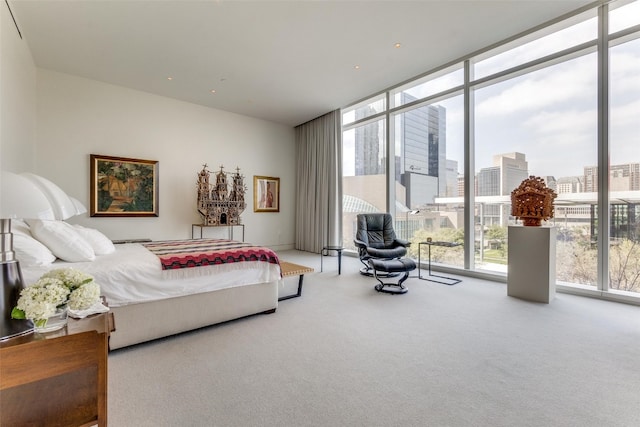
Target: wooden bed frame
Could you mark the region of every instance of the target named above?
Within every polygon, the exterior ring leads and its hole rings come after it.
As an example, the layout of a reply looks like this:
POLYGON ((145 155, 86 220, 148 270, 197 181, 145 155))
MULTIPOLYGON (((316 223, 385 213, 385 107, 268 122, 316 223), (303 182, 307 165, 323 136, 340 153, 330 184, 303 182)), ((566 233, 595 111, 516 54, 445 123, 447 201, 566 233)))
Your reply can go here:
POLYGON ((209 292, 171 298, 156 301, 111 308, 115 318, 115 331, 111 333, 109 346, 112 350, 208 326, 227 321, 261 313, 274 313, 278 305, 278 280, 273 282, 234 287, 209 292))

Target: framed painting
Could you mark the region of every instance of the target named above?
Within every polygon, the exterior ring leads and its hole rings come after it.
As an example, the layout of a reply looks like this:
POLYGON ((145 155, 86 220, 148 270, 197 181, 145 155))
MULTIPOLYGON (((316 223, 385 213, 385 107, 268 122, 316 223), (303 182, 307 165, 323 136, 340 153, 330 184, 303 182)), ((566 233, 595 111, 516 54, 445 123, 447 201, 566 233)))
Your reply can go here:
POLYGON ((279 212, 280 188, 280 178, 274 177, 258 176, 254 176, 254 212, 279 212))
POLYGON ((106 156, 90 154, 90 217, 144 217, 159 216, 158 207, 158 161, 106 156))

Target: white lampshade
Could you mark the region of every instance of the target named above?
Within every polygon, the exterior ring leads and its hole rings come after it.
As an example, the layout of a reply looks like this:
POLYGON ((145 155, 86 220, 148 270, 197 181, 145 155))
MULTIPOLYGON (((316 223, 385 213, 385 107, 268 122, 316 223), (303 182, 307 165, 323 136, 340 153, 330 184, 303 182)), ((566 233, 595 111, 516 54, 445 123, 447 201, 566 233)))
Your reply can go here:
POLYGON ((13 249, 13 236, 11 232, 11 219, 15 218, 38 219, 56 219, 49 201, 43 192, 30 180, 20 175, 2 170, 0 177, 0 283, 2 288, 3 296, 0 300, 0 340, 24 335, 33 331, 34 326, 32 321, 27 319, 13 319, 11 315, 13 307, 17 304, 20 293, 25 287, 19 261, 15 257, 15 253, 13 249))
POLYGON ((87 213, 87 209, 79 200, 75 198, 70 196, 70 198, 72 201, 76 209, 76 211, 75 215, 79 215, 82 214, 87 213))
POLYGON ((74 203, 68 195, 59 187, 48 179, 32 173, 25 172, 20 174, 22 176, 26 178, 39 188, 49 201, 54 213, 55 219, 60 220, 65 220, 76 215, 77 209, 74 203))
POLYGON ((17 218, 40 219, 55 219, 55 215, 51 205, 48 199, 42 191, 31 181, 23 176, 7 171, 2 171, 1 178, 0 211, 0 218, 17 218))

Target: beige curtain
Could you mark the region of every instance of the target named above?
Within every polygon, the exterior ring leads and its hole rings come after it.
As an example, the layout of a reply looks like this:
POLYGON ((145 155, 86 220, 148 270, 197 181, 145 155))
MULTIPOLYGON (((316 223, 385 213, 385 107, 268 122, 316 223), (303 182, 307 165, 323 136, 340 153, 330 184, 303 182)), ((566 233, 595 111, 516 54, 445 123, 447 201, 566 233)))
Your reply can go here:
POLYGON ((318 253, 325 245, 342 245, 342 182, 341 178, 342 156, 340 137, 340 112, 337 110, 296 127, 295 132, 297 152, 296 216, 295 249, 318 253))

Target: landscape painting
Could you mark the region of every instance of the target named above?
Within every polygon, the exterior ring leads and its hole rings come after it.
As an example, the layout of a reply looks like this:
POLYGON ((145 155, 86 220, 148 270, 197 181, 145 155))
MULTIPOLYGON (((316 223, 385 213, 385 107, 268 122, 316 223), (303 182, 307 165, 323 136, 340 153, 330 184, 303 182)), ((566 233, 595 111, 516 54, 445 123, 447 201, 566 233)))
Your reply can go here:
POLYGON ((90 216, 95 217, 123 217, 146 216, 158 216, 158 161, 107 156, 90 154, 91 168, 91 199, 90 216))

